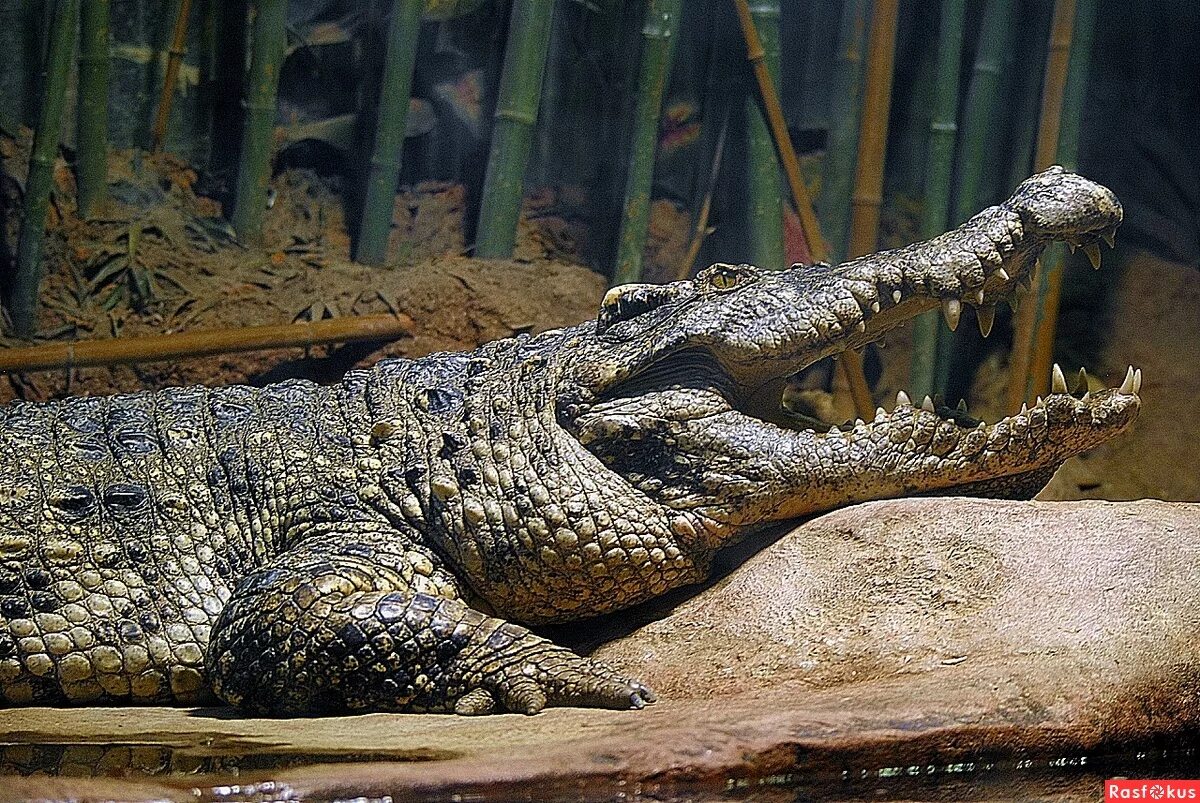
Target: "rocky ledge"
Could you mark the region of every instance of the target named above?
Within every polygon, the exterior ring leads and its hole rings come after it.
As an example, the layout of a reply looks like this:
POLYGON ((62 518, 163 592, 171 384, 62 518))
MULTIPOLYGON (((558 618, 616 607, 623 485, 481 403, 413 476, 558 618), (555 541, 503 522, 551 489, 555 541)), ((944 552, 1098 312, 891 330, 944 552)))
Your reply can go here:
MULTIPOLYGON (((695 596, 678 595, 633 615, 644 625, 599 647, 594 653, 654 686, 662 701, 643 712, 551 710, 532 718, 387 715, 306 720, 240 719, 221 709, 32 709, 0 711, 0 773, 12 776, 53 768, 62 775, 109 774, 125 779, 5 778, 5 794, 21 797, 251 799, 464 795, 479 799, 700 795, 736 798, 774 788, 786 800, 805 787, 849 797, 879 793, 951 798, 992 785, 1003 798, 1048 782, 1063 792, 1059 768, 1141 745, 1188 751, 1200 727, 1200 504, 1075 502, 1029 503, 944 498, 877 502, 838 511, 792 529, 695 596)), ((574 629, 580 640, 621 624, 611 621, 574 629)), ((1098 788, 1089 775, 1078 791, 1095 798, 1098 788)))

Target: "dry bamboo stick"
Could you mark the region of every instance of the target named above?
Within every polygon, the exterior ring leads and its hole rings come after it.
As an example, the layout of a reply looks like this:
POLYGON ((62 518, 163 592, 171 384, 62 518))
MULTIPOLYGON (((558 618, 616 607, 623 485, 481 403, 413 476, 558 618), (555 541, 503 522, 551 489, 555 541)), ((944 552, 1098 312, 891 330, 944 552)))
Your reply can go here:
POLYGON ((180 0, 177 17, 174 22, 172 41, 169 49, 164 79, 152 135, 152 149, 157 152, 162 150, 174 97, 174 93, 182 58, 186 51, 187 24, 190 11, 191 0, 180 0))
MULTIPOLYGON (((898 0, 876 0, 870 28, 863 94, 863 107, 849 237, 848 256, 852 258, 874 251, 877 242, 882 192, 883 174, 893 71, 898 10, 898 0)), ((853 379, 849 384, 860 416, 866 420, 873 420, 874 406, 864 379, 860 388, 853 379)), ((841 355, 840 362, 849 377, 862 377, 862 356, 848 349, 841 355)))
POLYGON ((747 58, 753 68, 765 112, 800 220, 803 233, 810 252, 819 260, 824 258, 828 251, 822 238, 811 199, 802 180, 798 161, 788 133, 780 104, 765 56, 765 52, 753 21, 747 0, 734 0, 747 50, 747 58))
POLYGON ((309 347, 325 344, 370 340, 392 340, 412 332, 414 323, 411 317, 401 313, 396 315, 376 315, 340 318, 291 324, 258 326, 233 329, 202 330, 142 337, 45 344, 0 350, 0 372, 9 373, 67 369, 90 366, 102 366, 190 358, 219 354, 277 348, 309 347))
MULTIPOLYGON (((734 0, 747 49, 747 59, 752 64, 766 116, 800 221, 807 247, 816 260, 823 261, 828 258, 828 249, 823 239, 811 199, 801 177, 798 160, 788 132, 777 93, 765 57, 765 52, 753 21, 747 0, 734 0)), ((846 380, 858 414, 869 421, 873 416, 875 408, 863 370, 862 356, 848 349, 842 354, 838 364, 846 380)))
POLYGON ((870 29, 863 95, 863 109, 849 239, 848 256, 857 257, 876 249, 882 196, 883 175, 893 72, 898 8, 898 0, 876 0, 870 29))
MULTIPOLYGON (((1077 0, 1056 0, 1047 51, 1037 143, 1034 160, 1034 171, 1043 170, 1052 163, 1057 151, 1077 0)), ((1007 409, 1016 410, 1025 400, 1042 303, 1058 300, 1044 297, 1029 296, 1018 308, 1014 318, 1013 348, 1011 353, 1007 409)))

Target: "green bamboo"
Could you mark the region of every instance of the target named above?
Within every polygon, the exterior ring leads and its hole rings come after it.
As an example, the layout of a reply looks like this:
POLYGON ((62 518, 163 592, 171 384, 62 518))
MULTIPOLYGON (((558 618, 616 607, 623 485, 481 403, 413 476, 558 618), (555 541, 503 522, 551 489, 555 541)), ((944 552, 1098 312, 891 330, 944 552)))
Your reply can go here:
POLYGON ((504 258, 510 256, 514 247, 523 194, 524 174, 530 154, 533 130, 538 115, 541 87, 549 43, 554 2, 550 0, 514 0, 510 18, 508 38, 495 114, 489 155, 476 234, 475 255, 482 258, 504 258))
MULTIPOLYGON (((1016 99, 1013 118, 1009 172, 1005 184, 1006 190, 1015 187, 1033 172, 1032 162, 1037 131, 1042 79, 1042 71, 1026 67, 1017 70, 1015 91, 1016 99)), ((1023 65, 1043 65, 1046 58, 1046 20, 1039 14, 1029 25, 1023 37, 1026 41, 1026 50, 1021 55, 1023 65)))
POLYGON ((869 0, 845 0, 837 43, 837 57, 832 80, 829 125, 822 177, 822 188, 817 203, 822 229, 830 250, 830 260, 835 263, 845 260, 858 147, 865 40, 869 17, 869 0))
POLYGON ((109 24, 110 0, 89 0, 81 5, 79 69, 77 98, 78 106, 77 116, 78 130, 77 177, 78 210, 81 217, 92 218, 105 197, 106 185, 108 116, 107 107, 110 68, 109 59, 109 24))
POLYGON ((279 75, 285 47, 286 0, 249 0, 249 11, 253 18, 250 65, 246 81, 243 132, 232 223, 240 241, 251 244, 261 242, 262 226, 271 172, 273 136, 279 75))
MULTIPOLYGON (((957 133, 957 120, 965 6, 965 0, 943 0, 941 8, 937 57, 937 83, 930 126, 921 237, 928 239, 936 236, 945 230, 949 217, 950 197, 957 133)), ((935 391, 940 313, 935 309, 914 319, 911 389, 918 399, 935 391)))
POLYGON ((669 75, 673 49, 678 36, 681 0, 647 0, 642 28, 642 49, 632 136, 629 147, 629 160, 624 203, 613 282, 617 284, 639 281, 641 277, 643 257, 649 221, 651 188, 661 107, 669 75))
MULTIPOLYGON (((1055 161, 1069 169, 1074 170, 1077 165, 1083 107, 1085 101, 1094 36, 1097 0, 1076 0, 1075 20, 1062 106, 1062 113, 1055 161)), ((1025 378, 1025 399, 1048 392, 1066 249, 1059 243, 1043 256, 1043 268, 1036 277, 1035 298, 1029 299, 1036 311, 1036 322, 1030 366, 1025 378)))
MULTIPOLYGON (((958 225, 977 211, 987 151, 999 145, 1002 135, 996 120, 1003 119, 999 90, 1003 61, 1010 46, 1014 29, 1016 5, 1015 0, 987 0, 979 33, 979 41, 962 116, 962 127, 958 151, 954 208, 951 222, 958 225)), ((934 372, 934 387, 945 392, 949 378, 955 339, 948 327, 940 327, 934 372)))
POLYGON ((355 259, 360 262, 373 265, 382 264, 386 258, 388 239, 394 212, 396 189, 399 177, 409 101, 424 0, 393 0, 385 56, 379 86, 376 123, 363 194, 363 204, 357 237, 355 259))
POLYGON ((71 68, 80 0, 55 0, 51 22, 48 46, 42 72, 42 106, 33 142, 25 189, 24 214, 20 230, 15 269, 10 291, 10 312, 15 333, 22 337, 32 336, 36 325, 36 307, 42 272, 41 259, 49 200, 53 182, 53 169, 58 150, 67 83, 71 68))
MULTIPOLYGON (((783 236, 780 167, 779 161, 764 110, 760 108, 756 93, 750 92, 746 100, 747 134, 747 177, 748 187, 747 230, 751 263, 770 270, 785 268, 783 236)), ((778 96, 780 80, 780 24, 781 10, 779 0, 758 0, 750 5, 750 17, 761 41, 764 62, 778 96)))

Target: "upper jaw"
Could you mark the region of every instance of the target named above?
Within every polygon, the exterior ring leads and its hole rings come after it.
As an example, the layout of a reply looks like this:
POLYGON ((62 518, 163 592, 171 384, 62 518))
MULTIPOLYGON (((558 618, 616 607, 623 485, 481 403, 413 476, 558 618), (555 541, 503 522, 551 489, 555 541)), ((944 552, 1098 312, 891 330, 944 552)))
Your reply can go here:
POLYGON ((1027 284, 1042 252, 1054 240, 1085 249, 1095 268, 1100 266, 1100 242, 1111 244, 1123 213, 1118 201, 1109 189, 1055 165, 1021 183, 1009 200, 984 210, 955 229, 933 239, 859 258, 837 266, 809 265, 767 275, 754 289, 759 322, 748 322, 734 311, 718 316, 714 327, 732 347, 716 352, 727 371, 742 383, 756 386, 793 373, 825 357, 847 349, 860 348, 923 311, 940 307, 951 329, 957 328, 964 307, 971 306, 984 337, 991 333, 997 302, 1012 300, 1018 287, 1027 284), (742 327, 757 334, 758 343, 744 344, 728 333, 742 327))

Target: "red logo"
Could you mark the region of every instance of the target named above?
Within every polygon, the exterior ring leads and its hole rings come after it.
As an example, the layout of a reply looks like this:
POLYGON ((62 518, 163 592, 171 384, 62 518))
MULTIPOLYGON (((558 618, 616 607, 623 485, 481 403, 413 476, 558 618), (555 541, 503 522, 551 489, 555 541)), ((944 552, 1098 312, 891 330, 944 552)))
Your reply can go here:
POLYGON ((1200 802, 1200 780, 1156 779, 1145 780, 1109 779, 1104 782, 1105 803, 1112 801, 1195 801, 1200 802))

